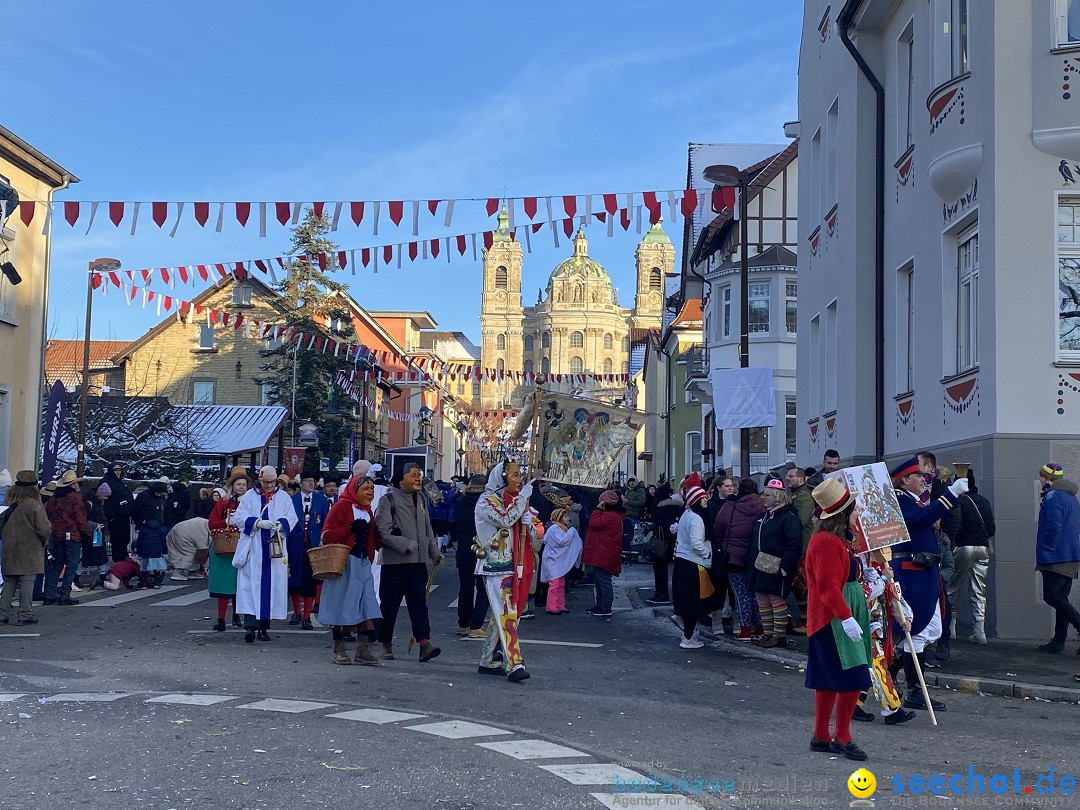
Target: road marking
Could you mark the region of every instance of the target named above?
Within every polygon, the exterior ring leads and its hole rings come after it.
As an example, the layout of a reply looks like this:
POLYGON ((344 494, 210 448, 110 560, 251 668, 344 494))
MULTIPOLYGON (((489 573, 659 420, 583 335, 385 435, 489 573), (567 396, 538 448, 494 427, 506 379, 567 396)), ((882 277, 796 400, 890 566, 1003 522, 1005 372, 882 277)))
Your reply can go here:
POLYGON ((6 694, 0 695, 0 703, 12 702, 27 695, 24 693, 17 693, 15 694, 6 694))
POLYGON ((471 737, 507 735, 511 732, 493 727, 466 721, 452 720, 440 722, 405 727, 409 730, 419 731, 448 739, 462 739, 471 737))
POLYGON ((140 589, 85 603, 81 603, 76 607, 102 607, 106 606, 110 607, 132 601, 157 596, 161 596, 165 593, 170 591, 179 590, 182 586, 163 586, 157 589, 140 589))
POLYGON ((448 605, 448 608, 457 608, 458 606, 459 600, 460 599, 456 598, 448 605))
POLYGON ((8 637, 15 638, 36 638, 42 635, 39 633, 0 633, 0 638, 4 638, 8 637))
MULTIPOLYGON (((307 635, 315 637, 326 634, 330 632, 324 629, 320 630, 303 630, 279 629, 271 627, 267 632, 273 634, 288 634, 307 635)), ((246 631, 240 628, 228 627, 225 631, 203 630, 191 630, 185 631, 189 634, 212 634, 223 633, 234 634, 245 633, 246 631)))
MULTIPOLYGON (((666 794, 649 794, 660 806, 674 808, 682 808, 686 810, 701 810, 702 806, 681 795, 673 793, 666 794)), ((626 793, 617 795, 608 793, 589 793, 595 798, 606 808, 621 808, 627 806, 628 802, 641 797, 642 794, 634 793, 626 793)))
POLYGON ((295 714, 322 709, 333 708, 336 704, 306 701, 269 698, 252 703, 235 706, 231 708, 278 712, 295 714))
MULTIPOLYGON (((436 583, 431 586, 430 591, 428 591, 428 596, 433 593, 439 588, 439 584, 436 583)), ((406 606, 406 600, 403 595, 401 603, 401 606, 406 606)))
POLYGON ((210 598, 208 591, 200 590, 195 592, 179 596, 163 601, 154 604, 154 606, 161 607, 184 606, 192 605, 210 598))
POLYGON ((426 718, 426 715, 378 709, 361 709, 327 715, 327 717, 377 724, 384 724, 406 720, 426 718))
POLYGON ((612 785, 615 777, 625 781, 646 779, 643 775, 615 764, 580 763, 582 764, 542 765, 538 766, 574 785, 612 785))
MULTIPOLYGON (((602 648, 604 644, 598 643, 568 642, 564 641, 556 641, 535 639, 519 638, 519 643, 524 644, 537 645, 558 646, 575 647, 595 649, 602 648)), ((481 637, 461 636, 459 640, 481 641, 486 640, 481 637)))
POLYGON ((112 702, 128 696, 131 693, 71 693, 67 694, 58 694, 42 699, 43 703, 74 702, 112 702))
POLYGON ((239 696, 223 695, 193 694, 168 694, 148 699, 143 702, 150 703, 159 703, 179 705, 205 706, 209 706, 235 699, 239 696))
POLYGON ((561 745, 538 739, 526 739, 524 740, 505 740, 489 742, 476 743, 476 745, 511 757, 520 760, 545 759, 580 757, 586 757, 590 755, 561 745))

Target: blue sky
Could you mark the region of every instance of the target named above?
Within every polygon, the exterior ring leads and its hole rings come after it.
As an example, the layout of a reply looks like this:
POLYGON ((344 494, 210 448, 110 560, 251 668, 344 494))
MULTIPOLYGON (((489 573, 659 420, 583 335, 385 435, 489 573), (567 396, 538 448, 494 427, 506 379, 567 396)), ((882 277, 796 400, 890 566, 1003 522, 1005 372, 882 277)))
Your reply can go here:
MULTIPOLYGON (((782 122, 796 118, 796 78, 801 4, 794 0, 651 2, 440 3, 280 2, 94 3, 54 0, 8 5, 3 16, 8 38, 3 124, 83 180, 57 199, 104 200, 355 200, 475 197, 576 194, 684 187, 687 142, 783 142, 782 122)), ((155 226, 144 206, 136 235, 113 227, 102 210, 92 230, 56 225, 52 264, 51 335, 58 338, 81 337, 87 261, 112 255, 130 269, 274 256, 285 253, 289 235, 275 223, 261 240, 255 227, 226 226, 220 233, 196 225, 189 208, 175 238, 155 226)), ((420 309, 430 311, 441 327, 479 337, 480 264, 467 255, 346 277, 355 298, 369 309, 420 309)), ((632 304, 634 230, 608 239, 602 224, 590 227, 590 253, 609 269, 624 305, 632 304)), ((95 296, 93 338, 132 339, 158 321, 154 311, 95 296)), ((524 300, 531 304, 554 265, 570 253, 565 239, 557 251, 545 231, 525 258, 524 300)), ((391 229, 384 211, 379 237, 348 222, 332 237, 343 249, 410 240, 410 228, 391 229)), ((451 229, 429 218, 420 237, 453 235, 492 227, 479 204, 458 206, 451 229)), ((681 245, 681 221, 668 232, 681 245)))

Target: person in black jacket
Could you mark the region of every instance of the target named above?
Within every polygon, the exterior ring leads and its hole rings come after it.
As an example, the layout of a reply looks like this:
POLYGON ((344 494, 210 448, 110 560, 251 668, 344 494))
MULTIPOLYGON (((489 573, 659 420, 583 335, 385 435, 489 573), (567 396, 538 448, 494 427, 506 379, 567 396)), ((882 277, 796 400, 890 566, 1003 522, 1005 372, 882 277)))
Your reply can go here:
POLYGON ((958 499, 958 503, 942 521, 942 530, 952 541, 956 570, 948 582, 948 592, 953 611, 952 631, 955 636, 955 615, 959 608, 961 592, 970 589, 969 595, 974 625, 969 641, 979 644, 987 644, 984 625, 986 605, 986 584, 992 546, 992 542, 996 529, 992 507, 986 498, 978 494, 973 471, 969 469, 967 475, 969 491, 958 499))
POLYGON ((786 646, 786 632, 789 616, 787 601, 802 552, 802 525, 784 483, 779 479, 772 479, 765 486, 762 497, 767 510, 755 521, 746 563, 748 588, 755 593, 764 633, 764 637, 754 642, 763 647, 786 646))
POLYGON ((173 484, 167 496, 164 508, 164 528, 167 534, 175 524, 187 519, 191 504, 191 500, 188 482, 183 479, 173 484))
POLYGON ((675 542, 675 534, 670 527, 677 524, 684 510, 683 502, 681 496, 676 497, 668 490, 667 497, 658 502, 654 510, 651 531, 663 538, 664 554, 656 557, 652 564, 654 576, 654 594, 645 602, 651 605, 664 605, 670 603, 669 579, 668 572, 669 566, 674 556, 675 542))
POLYGON ((488 604, 485 589, 474 573, 477 559, 472 550, 476 533, 474 514, 478 500, 482 496, 487 479, 480 474, 471 476, 463 494, 454 501, 451 517, 456 563, 459 581, 457 634, 483 637, 483 623, 488 611, 488 604))
POLYGON ((110 493, 104 505, 104 514, 107 520, 112 562, 124 561, 128 556, 128 551, 131 539, 131 526, 130 519, 134 510, 134 497, 123 481, 125 468, 121 460, 114 460, 100 482, 108 485, 110 493))
POLYGON ((163 524, 165 499, 168 495, 168 487, 164 482, 156 481, 150 483, 148 488, 139 494, 135 499, 132 517, 136 528, 140 528, 147 521, 153 519, 163 524))

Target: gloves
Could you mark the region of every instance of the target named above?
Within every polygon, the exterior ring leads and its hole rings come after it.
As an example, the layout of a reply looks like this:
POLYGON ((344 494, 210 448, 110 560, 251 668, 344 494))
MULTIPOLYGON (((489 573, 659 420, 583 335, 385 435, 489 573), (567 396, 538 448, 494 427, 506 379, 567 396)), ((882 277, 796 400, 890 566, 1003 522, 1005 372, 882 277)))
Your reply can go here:
POLYGON ((523 486, 520 492, 520 495, 525 498, 526 502, 530 499, 533 491, 533 485, 531 481, 523 486))
POLYGON ((852 641, 857 642, 861 640, 863 634, 862 629, 857 621, 852 617, 842 620, 842 626, 845 632, 852 641))
POLYGON ((351 530, 354 535, 359 536, 366 536, 370 526, 369 521, 365 515, 364 517, 355 518, 351 525, 351 530))
POLYGON ((259 519, 261 520, 257 520, 255 526, 260 529, 267 530, 271 530, 275 529, 278 525, 277 521, 265 520, 259 519))
POLYGON ((958 478, 953 484, 949 486, 949 491, 956 497, 965 494, 969 491, 969 485, 966 478, 958 478))

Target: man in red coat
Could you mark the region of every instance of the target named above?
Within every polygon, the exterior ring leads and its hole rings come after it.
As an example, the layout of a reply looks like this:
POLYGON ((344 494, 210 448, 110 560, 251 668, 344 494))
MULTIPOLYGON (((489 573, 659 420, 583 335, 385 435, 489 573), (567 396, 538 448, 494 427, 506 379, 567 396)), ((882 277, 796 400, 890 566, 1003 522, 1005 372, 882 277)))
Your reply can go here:
POLYGON ((600 495, 598 508, 591 514, 584 542, 583 564, 591 566, 595 584, 596 604, 585 612, 597 617, 610 617, 612 613, 613 594, 612 577, 618 577, 621 573, 623 525, 625 514, 620 497, 614 490, 607 490, 600 495))

